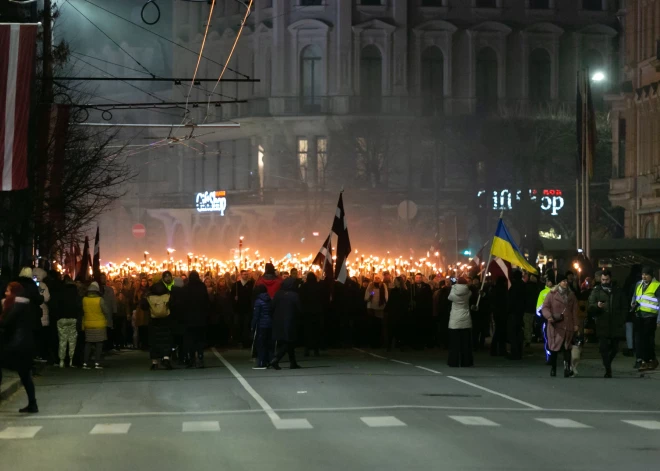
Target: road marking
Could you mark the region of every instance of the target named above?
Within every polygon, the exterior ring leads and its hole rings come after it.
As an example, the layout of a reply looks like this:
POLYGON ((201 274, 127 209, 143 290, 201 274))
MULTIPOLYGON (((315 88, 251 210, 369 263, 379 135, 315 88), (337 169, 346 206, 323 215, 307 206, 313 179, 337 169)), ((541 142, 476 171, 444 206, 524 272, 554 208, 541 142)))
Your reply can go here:
POLYGON ((32 438, 44 427, 40 426, 26 426, 24 427, 8 427, 1 432, 0 433, 0 439, 27 439, 32 438))
POLYGON ((660 430, 660 421, 644 420, 624 420, 622 421, 631 425, 639 427, 650 430, 660 430))
POLYGON ((447 376, 447 378, 457 381, 462 383, 476 388, 492 394, 528 407, 534 410, 543 410, 543 408, 507 395, 484 387, 468 381, 462 379, 454 376, 447 376))
POLYGON ((556 428, 572 428, 577 429, 592 428, 589 426, 581 423, 570 419, 560 418, 538 418, 534 420, 536 420, 556 428))
POLYGON ((417 365, 416 368, 420 369, 433 373, 442 375, 443 374, 439 371, 428 368, 421 366, 417 365))
POLYGON ((297 394, 307 394, 307 391, 297 391, 297 394))
POLYGON ((118 434, 127 434, 131 426, 131 423, 118 423, 114 424, 96 424, 92 430, 90 431, 90 435, 95 435, 118 434))
POLYGON ((307 419, 281 419, 272 420, 274 426, 279 430, 285 430, 308 429, 312 429, 313 427, 307 419))
POLYGON ((393 416, 384 416, 380 417, 361 417, 360 420, 370 427, 388 427, 407 426, 405 423, 393 416))
POLYGON ((182 432, 219 432, 220 430, 219 421, 193 421, 191 422, 183 422, 182 427, 182 432))
POLYGON ((488 419, 482 417, 474 416, 450 416, 448 417, 464 425, 471 426, 484 426, 499 427, 500 425, 488 419))
POLYGON ((378 355, 377 355, 373 353, 367 353, 373 357, 374 357, 379 359, 388 360, 388 358, 378 355))
POLYGON ((388 358, 369 352, 366 351, 358 348, 353 347, 353 350, 355 350, 361 353, 366 354, 379 359, 388 360, 388 358))
POLYGON ((406 362, 394 359, 390 359, 390 361, 401 364, 406 365, 411 365, 411 363, 406 362))

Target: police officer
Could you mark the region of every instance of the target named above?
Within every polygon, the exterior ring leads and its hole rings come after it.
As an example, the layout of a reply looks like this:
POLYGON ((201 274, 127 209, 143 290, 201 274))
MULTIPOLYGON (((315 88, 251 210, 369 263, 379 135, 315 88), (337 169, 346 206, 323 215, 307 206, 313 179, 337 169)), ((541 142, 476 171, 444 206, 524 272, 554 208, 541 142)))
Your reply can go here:
POLYGON ((639 367, 639 371, 655 370, 658 366, 658 361, 655 352, 655 334, 657 326, 660 322, 660 283, 654 278, 653 269, 646 265, 642 270, 642 280, 636 284, 633 298, 631 304, 632 309, 635 313, 635 322, 638 329, 640 343, 639 348, 638 361, 641 360, 639 367))

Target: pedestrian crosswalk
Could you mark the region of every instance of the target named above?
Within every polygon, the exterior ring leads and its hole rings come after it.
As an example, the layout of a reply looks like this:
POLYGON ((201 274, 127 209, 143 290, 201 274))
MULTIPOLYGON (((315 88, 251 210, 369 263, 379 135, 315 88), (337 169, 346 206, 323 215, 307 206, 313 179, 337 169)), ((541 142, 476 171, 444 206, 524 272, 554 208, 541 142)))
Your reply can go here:
MULTIPOLYGON (((459 427, 501 427, 512 426, 512 421, 516 422, 517 428, 521 419, 528 424, 535 423, 540 427, 547 427, 555 429, 580 430, 587 432, 594 429, 602 428, 602 418, 591 421, 589 416, 582 422, 568 418, 556 417, 552 418, 540 417, 519 416, 514 419, 509 416, 500 419, 469 415, 447 415, 444 423, 441 417, 433 420, 439 426, 450 426, 454 424, 459 427)), ((45 425, 41 426, 35 425, 0 427, 0 440, 31 439, 51 433, 55 434, 59 427, 50 421, 45 425)), ((409 419, 392 416, 383 416, 369 415, 350 419, 355 426, 376 429, 415 427, 409 423, 409 419)), ((176 428, 172 428, 172 423, 157 427, 165 433, 171 433, 177 430, 183 433, 218 433, 224 431, 225 427, 221 427, 221 421, 210 421, 182 421, 176 428)), ((110 422, 91 425, 86 425, 86 430, 81 432, 92 436, 101 435, 129 435, 141 432, 135 431, 132 423, 114 423, 110 422)), ((302 418, 289 418, 273 421, 276 430, 306 430, 325 427, 329 425, 302 418)), ((606 425, 617 427, 622 425, 656 431, 660 431, 660 420, 626 420, 614 419, 606 425)), ((324 420, 317 417, 318 422, 324 420)), ((225 429, 231 429, 230 425, 225 429)))

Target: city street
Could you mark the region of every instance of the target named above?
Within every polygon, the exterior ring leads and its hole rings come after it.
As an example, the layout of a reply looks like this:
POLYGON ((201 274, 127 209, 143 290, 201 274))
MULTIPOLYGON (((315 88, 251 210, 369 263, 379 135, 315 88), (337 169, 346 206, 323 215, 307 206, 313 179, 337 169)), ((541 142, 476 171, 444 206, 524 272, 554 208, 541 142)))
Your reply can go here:
POLYGON ((22 390, 0 405, 0 455, 3 469, 97 470, 262 469, 317 470, 408 469, 477 470, 579 470, 656 470, 660 457, 660 407, 657 400, 660 383, 656 378, 642 378, 629 367, 629 358, 618 357, 613 380, 604 380, 593 350, 583 362, 579 378, 551 378, 539 355, 528 355, 522 363, 477 355, 478 368, 450 370, 445 364, 445 352, 390 352, 349 349, 327 351, 319 358, 301 358, 303 369, 292 371, 283 363, 284 370, 253 370, 247 351, 208 351, 205 370, 148 371, 148 354, 130 351, 108 357, 104 371, 48 368, 36 380, 40 414, 24 417, 15 412, 26 400, 22 390))

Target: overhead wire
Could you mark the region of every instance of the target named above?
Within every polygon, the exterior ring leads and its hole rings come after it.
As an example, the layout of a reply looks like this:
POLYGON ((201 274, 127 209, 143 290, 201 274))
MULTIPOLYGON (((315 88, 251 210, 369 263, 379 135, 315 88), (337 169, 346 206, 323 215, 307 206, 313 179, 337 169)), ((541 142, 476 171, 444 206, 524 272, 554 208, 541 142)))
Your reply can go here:
MULTIPOLYGON (((200 48, 196 65, 193 75, 190 87, 187 94, 186 99, 186 112, 188 112, 188 103, 194 82, 198 72, 208 34, 209 29, 211 24, 212 16, 216 2, 216 0, 212 0, 207 22, 202 42, 200 48)), ((213 92, 216 91, 214 87, 213 92)), ((225 64, 225 68, 228 66, 225 64)), ((210 94, 209 96, 209 102, 210 100, 210 94)))

